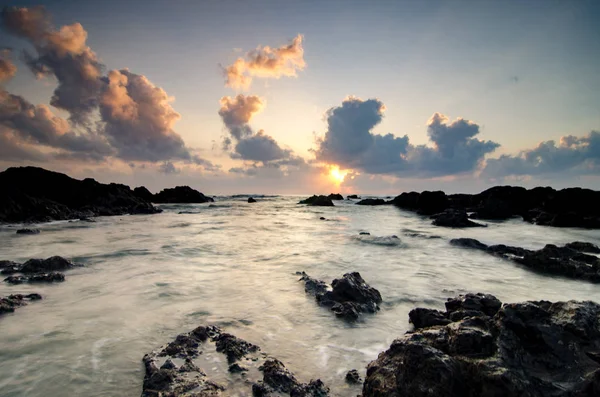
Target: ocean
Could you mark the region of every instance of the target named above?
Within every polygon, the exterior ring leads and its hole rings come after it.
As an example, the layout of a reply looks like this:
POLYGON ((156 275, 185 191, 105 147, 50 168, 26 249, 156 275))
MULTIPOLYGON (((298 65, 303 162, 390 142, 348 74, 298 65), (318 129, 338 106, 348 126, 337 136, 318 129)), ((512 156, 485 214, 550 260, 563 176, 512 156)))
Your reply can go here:
MULTIPOLYGON (((467 292, 491 293, 505 303, 529 300, 600 300, 600 285, 538 274, 516 264, 481 252, 449 245, 450 238, 471 237, 488 244, 508 244, 536 250, 549 243, 560 245, 577 240, 600 244, 600 231, 536 226, 514 219, 502 222, 487 222, 488 228, 452 229, 433 226, 428 218, 390 206, 358 206, 352 201, 335 201, 335 207, 310 207, 296 204, 303 196, 255 196, 259 202, 248 205, 246 196, 217 196, 214 203, 158 206, 165 212, 154 215, 98 217, 95 223, 61 221, 35 225, 42 233, 35 235, 16 235, 17 225, 0 225, 0 259, 18 261, 60 255, 85 266, 67 271, 65 283, 25 285, 0 284, 0 295, 39 292, 44 299, 0 317, 0 396, 89 396, 140 396, 144 373, 142 356, 199 325, 214 324, 254 344, 283 362, 302 381, 319 378, 329 387, 333 396, 359 395, 361 387, 344 383, 346 371, 356 368, 364 379, 365 367, 396 338, 412 328, 408 321, 408 312, 415 307, 443 308, 446 299, 467 292), (328 282, 356 270, 373 287, 379 290, 384 300, 378 313, 364 315, 353 324, 336 318, 332 312, 317 305, 313 297, 305 293, 298 270, 328 282)), ((204 369, 222 383, 233 380, 215 354, 204 369)))

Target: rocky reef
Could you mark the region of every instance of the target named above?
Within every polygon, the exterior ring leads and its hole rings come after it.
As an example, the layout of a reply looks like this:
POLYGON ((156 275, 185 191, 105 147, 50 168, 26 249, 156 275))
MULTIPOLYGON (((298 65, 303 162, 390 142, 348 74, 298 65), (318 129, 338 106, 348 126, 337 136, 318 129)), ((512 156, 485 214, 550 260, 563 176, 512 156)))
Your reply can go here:
POLYGON ((3 280, 10 284, 35 283, 44 283, 61 282, 65 280, 65 276, 61 271, 72 269, 77 266, 69 260, 59 256, 55 256, 45 259, 31 259, 22 264, 11 261, 4 260, 0 261, 0 273, 6 275, 12 275, 3 280))
POLYGON ((188 186, 179 186, 172 188, 164 189, 158 193, 154 194, 151 201, 154 203, 166 204, 164 203, 199 203, 214 202, 213 198, 206 196, 202 193, 188 186))
POLYGON ((600 260, 597 256, 584 253, 589 252, 595 253, 600 252, 600 248, 593 244, 584 242, 572 242, 563 247, 550 244, 539 250, 530 250, 518 247, 502 245, 487 245, 471 238, 460 238, 449 241, 452 245, 484 251, 489 254, 511 260, 532 270, 540 273, 584 280, 596 283, 600 283, 600 260))
POLYGON ((314 195, 306 199, 302 200, 297 204, 305 204, 311 206, 334 206, 332 199, 327 196, 322 195, 318 196, 314 195))
POLYGON ((43 222, 55 220, 77 219, 87 217, 130 214, 150 214, 161 212, 146 201, 138 196, 127 186, 120 184, 102 184, 90 178, 82 180, 73 179, 66 175, 35 167, 12 167, 0 173, 0 222, 43 222))
POLYGON ((600 305, 590 301, 552 302, 545 301, 503 304, 495 296, 484 294, 467 294, 448 300, 445 312, 429 309, 415 309, 408 314, 416 329, 394 341, 388 350, 380 353, 379 357, 368 365, 362 395, 372 397, 398 396, 485 397, 505 396, 510 397, 534 396, 579 397, 600 395, 600 305))
POLYGON ((342 278, 333 280, 331 284, 331 288, 323 281, 312 278, 304 272, 298 272, 297 275, 303 276, 299 279, 305 283, 305 291, 314 296, 319 305, 330 308, 338 317, 348 320, 355 320, 359 318, 362 313, 376 313, 379 309, 379 305, 383 300, 378 290, 369 286, 362 278, 358 272, 348 273, 344 274, 342 278))
POLYGON ((34 301, 43 299, 38 293, 26 294, 28 295, 16 294, 10 295, 6 297, 0 297, 0 315, 7 313, 12 313, 18 308, 27 305, 27 302, 34 301))

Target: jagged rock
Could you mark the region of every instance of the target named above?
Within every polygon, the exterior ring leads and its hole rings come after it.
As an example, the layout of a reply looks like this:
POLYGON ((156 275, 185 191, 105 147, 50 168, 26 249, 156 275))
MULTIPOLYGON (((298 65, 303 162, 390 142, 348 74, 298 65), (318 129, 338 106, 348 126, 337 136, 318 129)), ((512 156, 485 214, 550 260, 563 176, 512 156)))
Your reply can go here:
POLYGON ((355 204, 357 205, 361 205, 374 206, 383 205, 390 204, 383 199, 377 198, 368 198, 360 201, 355 204))
POLYGON ((312 206, 334 206, 334 205, 331 199, 326 196, 320 195, 321 196, 314 195, 309 198, 300 201, 299 204, 304 204, 312 206))
POLYGON ((66 280, 64 274, 57 272, 52 272, 50 273, 38 273, 25 276, 10 276, 4 279, 4 281, 10 284, 35 283, 43 283, 62 282, 66 280))
POLYGON ((16 232, 16 234, 30 234, 28 235, 35 234, 39 234, 41 230, 37 229, 33 229, 25 228, 23 229, 18 229, 16 232))
POLYGON ((247 201, 249 203, 255 203, 257 202, 254 198, 250 197, 249 197, 247 201))
MULTIPOLYGON (((503 245, 496 245, 488 246, 474 239, 461 238, 451 240, 450 243, 458 246, 477 249, 502 258, 511 260, 537 272, 553 275, 558 275, 571 278, 585 280, 600 284, 600 259, 593 255, 586 254, 574 249, 570 248, 568 243, 566 247, 560 247, 550 244, 539 250, 530 250, 522 248, 503 245)), ((571 247, 575 247, 587 249, 593 249, 594 246, 588 243, 571 243, 571 247)))
POLYGON ((31 259, 27 261, 19 267, 19 272, 24 273, 33 273, 46 272, 61 271, 70 269, 76 266, 73 263, 66 259, 62 257, 58 256, 54 256, 46 259, 31 259))
POLYGON ((42 300, 42 296, 36 293, 26 295, 18 294, 10 295, 6 297, 0 297, 0 315, 7 313, 11 313, 15 311, 15 309, 26 305, 28 301, 42 300))
POLYGON ((409 322, 413 324, 416 329, 424 328, 433 326, 438 325, 445 325, 450 323, 450 321, 445 314, 437 310, 422 308, 417 308, 409 311, 409 322))
POLYGON ((344 200, 343 196, 339 193, 337 194, 332 193, 327 196, 330 200, 344 200))
POLYGON ((144 186, 140 186, 133 189, 133 193, 138 197, 148 202, 153 202, 154 195, 145 187, 144 186))
POLYGON ((468 219, 467 213, 461 210, 452 209, 448 209, 443 212, 436 214, 431 217, 433 220, 432 224, 436 226, 450 227, 454 228, 477 227, 484 227, 485 225, 474 222, 468 219))
POLYGON ((354 320, 358 319, 361 313, 374 313, 379 310, 379 305, 382 301, 379 291, 369 286, 362 278, 358 272, 344 274, 342 278, 333 280, 331 291, 326 284, 322 281, 311 278, 306 273, 302 272, 300 281, 305 281, 305 291, 314 295, 318 303, 323 306, 328 307, 339 317, 349 320, 354 320))
POLYGON ((493 314, 498 302, 492 295, 483 295, 482 299, 470 301, 460 298, 455 300, 463 309, 472 305, 488 312, 477 311, 478 316, 465 317, 451 323, 418 330, 394 341, 389 349, 368 365, 362 396, 402 396, 486 397, 501 396, 511 397, 530 396, 580 397, 597 395, 600 390, 600 305, 593 302, 529 302, 505 305, 493 314))
POLYGON ((234 363, 229 366, 228 371, 232 373, 238 373, 247 372, 248 370, 248 369, 242 366, 241 367, 238 363, 234 363))
POLYGON ((15 262, 6 260, 0 260, 0 273, 5 275, 8 274, 12 274, 18 272, 21 265, 15 262))
POLYGON ((52 220, 78 219, 82 217, 130 214, 150 214, 160 212, 147 201, 135 195, 133 191, 127 186, 119 184, 102 184, 90 178, 82 180, 77 180, 62 174, 35 167, 12 167, 0 173, 0 222, 44 222, 52 220))
POLYGON ((217 351, 226 354, 229 362, 232 363, 240 359, 250 353, 261 349, 257 346, 252 344, 227 333, 222 333, 215 338, 217 351))
POLYGON ((276 392, 287 393, 292 397, 325 397, 329 395, 329 389, 319 379, 315 380, 311 380, 308 384, 303 384, 297 381, 294 375, 277 359, 272 358, 267 360, 259 369, 263 372, 263 384, 267 385, 276 392))
POLYGON ((176 186, 178 187, 164 189, 160 192, 154 195, 152 202, 164 204, 165 203, 199 203, 214 202, 213 198, 207 196, 188 186, 176 186))
POLYGON ((582 252, 595 253, 600 253, 600 249, 598 246, 588 242, 581 242, 577 241, 570 243, 566 244, 566 247, 574 250, 582 252))
POLYGON ((356 369, 349 370, 345 377, 346 382, 350 383, 351 384, 357 384, 361 383, 362 380, 359 373, 356 369))

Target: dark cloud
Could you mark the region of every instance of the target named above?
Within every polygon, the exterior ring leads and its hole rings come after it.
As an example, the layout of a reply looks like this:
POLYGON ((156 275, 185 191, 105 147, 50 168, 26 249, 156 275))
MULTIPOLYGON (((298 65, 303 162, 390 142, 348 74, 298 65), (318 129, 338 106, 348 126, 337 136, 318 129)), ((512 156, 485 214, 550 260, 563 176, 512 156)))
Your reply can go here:
POLYGON ((499 145, 493 142, 480 140, 474 137, 479 133, 479 125, 460 118, 452 122, 444 115, 435 113, 428 123, 428 134, 433 146, 420 145, 416 146, 410 144, 408 136, 398 137, 391 134, 381 135, 372 133, 372 129, 382 121, 385 108, 384 104, 376 99, 362 100, 355 97, 349 97, 338 107, 330 109, 326 114, 328 128, 323 138, 317 140, 317 147, 314 151, 317 160, 325 163, 336 164, 346 169, 352 169, 374 174, 386 174, 398 176, 416 176, 433 177, 473 171, 480 165, 486 154, 495 150, 499 145))
POLYGON ((43 7, 24 8, 14 7, 5 7, 1 13, 1 19, 6 30, 10 33, 29 40, 33 45, 37 53, 35 56, 24 51, 24 60, 37 77, 49 75, 56 77, 58 84, 50 103, 54 106, 69 112, 71 121, 78 123, 85 122, 90 113, 97 107, 98 94, 102 85, 100 79, 103 67, 96 55, 86 44, 87 33, 80 23, 76 23, 64 26, 57 30, 52 25, 50 16, 43 7))
POLYGON ((302 45, 303 39, 303 35, 297 35, 290 44, 282 46, 278 48, 272 48, 268 46, 260 47, 247 53, 245 58, 240 57, 231 65, 223 69, 223 73, 226 79, 226 85, 235 89, 247 89, 251 84, 253 77, 272 78, 279 78, 284 76, 291 77, 295 77, 297 73, 305 68, 306 64, 304 60, 304 51, 302 45))
POLYGON ((11 50, 7 48, 0 48, 0 83, 10 80, 16 74, 17 68, 13 63, 10 58, 11 50))
POLYGON ((240 140, 238 142, 235 146, 235 152, 239 155, 241 159, 255 161, 268 162, 280 159, 285 159, 290 157, 292 151, 282 149, 272 137, 267 135, 261 130, 255 134, 240 140))
POLYGON ((28 161, 43 162, 47 160, 48 156, 31 145, 24 142, 10 130, 0 125, 0 160, 5 161, 28 161))
POLYGON ((160 172, 161 172, 165 174, 177 174, 181 171, 179 169, 175 167, 173 163, 169 162, 163 162, 159 167, 160 172))
MULTIPOLYGON (((245 96, 241 94, 234 97, 225 96, 221 98, 220 103, 221 107, 219 113, 225 125, 233 137, 237 140, 253 135, 253 131, 248 124, 254 115, 262 111, 265 106, 265 101, 260 97, 252 95, 245 96)), ((231 140, 226 140, 223 146, 228 148, 231 144, 231 140)))
POLYGON ((562 137, 557 145, 553 140, 541 142, 538 146, 533 149, 521 151, 517 156, 503 155, 496 159, 488 159, 481 175, 488 178, 502 178, 510 176, 572 174, 600 174, 600 132, 592 131, 587 135, 582 137, 576 137, 571 135, 562 137))

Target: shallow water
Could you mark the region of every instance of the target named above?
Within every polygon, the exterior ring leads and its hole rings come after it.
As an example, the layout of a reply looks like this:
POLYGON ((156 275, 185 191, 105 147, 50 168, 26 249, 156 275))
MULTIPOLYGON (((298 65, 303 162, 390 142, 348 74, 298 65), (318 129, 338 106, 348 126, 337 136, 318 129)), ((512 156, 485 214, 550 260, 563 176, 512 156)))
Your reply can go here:
POLYGON ((15 226, 0 226, 0 258, 18 261, 62 255, 86 266, 66 272, 66 282, 60 284, 11 286, 0 282, 0 294, 38 292, 45 298, 0 318, 0 396, 139 396, 143 379, 142 356, 201 324, 218 324, 229 332, 261 346, 262 350, 280 359, 302 381, 320 377, 331 389, 334 396, 358 395, 360 388, 344 384, 345 372, 356 367, 364 376, 365 366, 409 328, 408 312, 416 306, 442 308, 446 298, 465 292, 491 292, 504 302, 545 299, 550 301, 574 299, 600 301, 600 285, 541 275, 485 253, 449 246, 449 238, 474 237, 485 243, 500 243, 538 249, 548 243, 561 244, 577 240, 600 244, 600 231, 538 227, 518 220, 489 224, 487 228, 457 230, 434 227, 427 218, 389 206, 369 207, 336 201, 336 207, 308 207, 296 204, 299 198, 268 196, 253 204, 246 203, 245 197, 219 198, 214 205, 163 205, 163 214, 97 218, 97 223, 60 222, 38 225, 41 235, 15 235, 15 226), (328 282, 348 271, 359 271, 366 281, 381 292, 384 300, 380 312, 351 325, 340 320, 306 294, 295 272, 300 270, 328 282))

